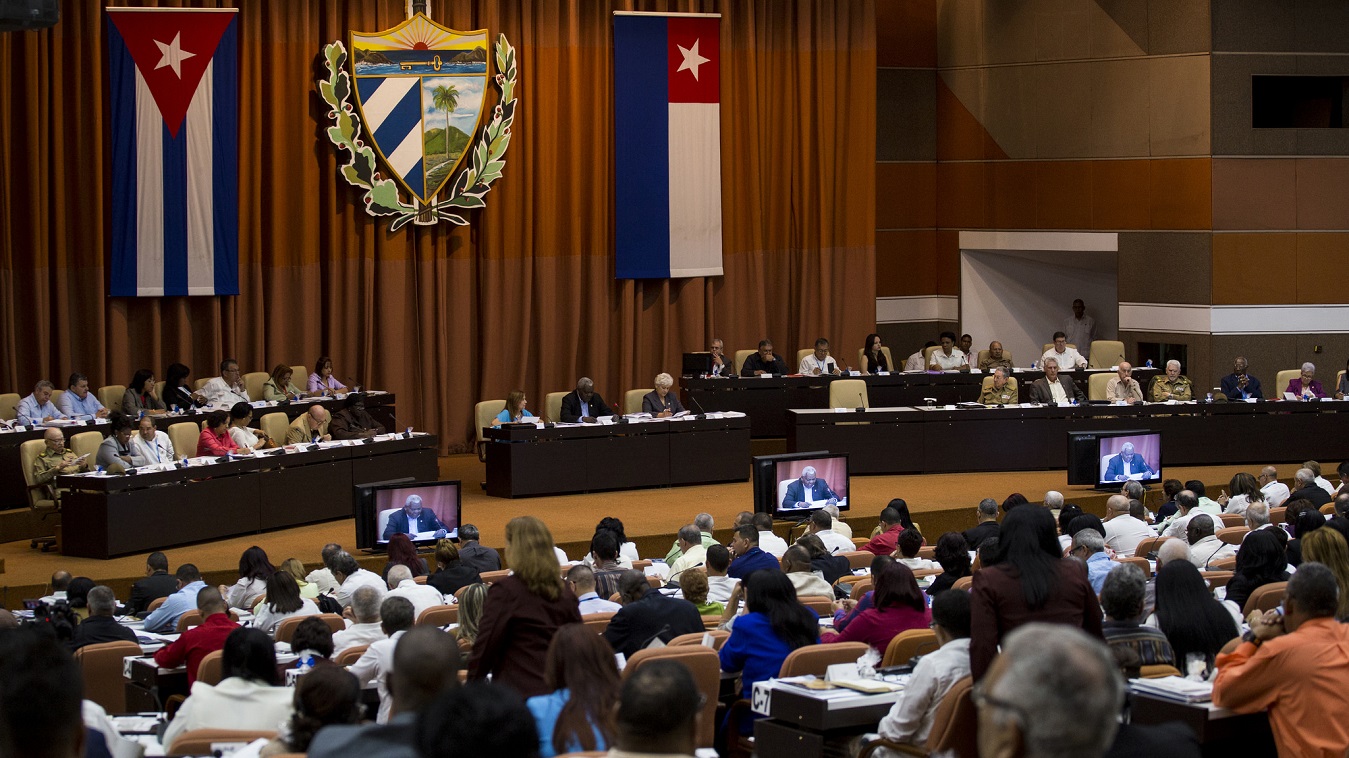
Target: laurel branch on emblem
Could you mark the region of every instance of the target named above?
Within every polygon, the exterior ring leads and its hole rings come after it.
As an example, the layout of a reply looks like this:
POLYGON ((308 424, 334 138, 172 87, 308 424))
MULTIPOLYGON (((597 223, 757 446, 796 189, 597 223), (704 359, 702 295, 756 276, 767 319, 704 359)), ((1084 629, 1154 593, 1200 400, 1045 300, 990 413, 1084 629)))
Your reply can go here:
POLYGON ((458 211, 486 207, 483 197, 501 176, 505 153, 509 145, 516 103, 514 93, 517 77, 515 50, 501 33, 496 46, 497 73, 494 78, 501 93, 500 102, 494 107, 492 116, 471 148, 471 164, 453 181, 449 198, 426 206, 406 203, 401 199, 396 181, 382 177, 376 169, 376 154, 360 137, 362 124, 350 100, 352 90, 350 77, 345 68, 348 52, 340 40, 324 46, 324 57, 329 78, 318 82, 320 94, 331 109, 327 115, 336 123, 327 129, 328 138, 339 148, 347 150, 352 158, 339 169, 348 183, 367 190, 363 198, 368 213, 377 216, 395 216, 389 230, 396 231, 410 222, 425 226, 445 221, 466 226, 469 222, 458 211))

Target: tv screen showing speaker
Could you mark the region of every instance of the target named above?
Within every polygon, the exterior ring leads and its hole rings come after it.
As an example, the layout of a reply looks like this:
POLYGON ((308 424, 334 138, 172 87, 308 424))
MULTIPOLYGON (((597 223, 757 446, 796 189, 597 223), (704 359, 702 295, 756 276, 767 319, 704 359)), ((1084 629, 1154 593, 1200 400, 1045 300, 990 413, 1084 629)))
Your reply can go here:
POLYGON ((461 487, 459 481, 432 482, 358 485, 356 489, 355 515, 357 534, 357 548, 384 548, 394 534, 406 534, 416 544, 431 544, 442 538, 458 540, 458 529, 461 522, 461 487))
POLYGON ((757 456, 753 460, 755 511, 772 513, 776 519, 798 520, 806 518, 813 512, 829 504, 835 504, 841 510, 848 510, 849 480, 847 454, 832 454, 828 450, 771 456, 757 456))
POLYGON ((1162 480, 1162 434, 1148 429, 1122 431, 1075 432, 1069 434, 1068 465, 1068 484, 1073 485, 1094 485, 1102 487, 1117 488, 1127 481, 1153 482, 1162 480))

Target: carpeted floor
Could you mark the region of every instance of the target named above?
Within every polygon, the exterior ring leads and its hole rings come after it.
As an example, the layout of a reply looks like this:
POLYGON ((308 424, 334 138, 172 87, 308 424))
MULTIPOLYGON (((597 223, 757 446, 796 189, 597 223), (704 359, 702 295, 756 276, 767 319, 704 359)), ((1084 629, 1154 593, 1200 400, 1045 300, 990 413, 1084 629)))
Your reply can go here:
MULTIPOLYGON (((485 466, 469 454, 440 459, 441 477, 463 481, 463 519, 480 527, 485 545, 502 546, 505 522, 518 515, 536 515, 551 527, 556 543, 575 559, 585 553, 595 525, 604 516, 618 516, 643 556, 664 556, 678 527, 691 522, 694 515, 705 510, 716 518, 718 539, 729 540, 728 527, 737 512, 753 509, 751 483, 712 485, 507 500, 488 497, 478 484, 485 479, 485 466)), ((1105 496, 1084 487, 1067 487, 1063 470, 1013 473, 854 477, 851 481, 851 511, 844 515, 857 536, 865 536, 876 524, 876 516, 892 497, 905 497, 916 522, 931 542, 944 531, 965 529, 975 524, 974 511, 979 499, 990 496, 1000 502, 1011 492, 1020 492, 1033 502, 1041 501, 1046 490, 1058 490, 1089 512, 1103 514, 1105 496)), ((316 567, 321 546, 329 542, 354 546, 354 521, 347 519, 166 550, 172 567, 190 560, 213 582, 233 582, 240 553, 250 545, 261 545, 276 564, 291 556, 316 567)), ((0 604, 14 608, 23 599, 42 595, 51 574, 59 568, 106 583, 124 598, 132 581, 144 575, 144 554, 103 561, 37 553, 22 541, 0 544, 5 573, 0 574, 0 604)), ((1202 480, 1216 494, 1237 471, 1253 467, 1198 467, 1167 469, 1167 477, 1202 480)), ((378 571, 384 558, 373 556, 362 560, 378 571)), ((1286 482, 1296 467, 1284 466, 1281 470, 1286 482)), ((781 524, 778 531, 785 536, 790 524, 781 524)), ((1160 487, 1149 496, 1160 499, 1160 487)))

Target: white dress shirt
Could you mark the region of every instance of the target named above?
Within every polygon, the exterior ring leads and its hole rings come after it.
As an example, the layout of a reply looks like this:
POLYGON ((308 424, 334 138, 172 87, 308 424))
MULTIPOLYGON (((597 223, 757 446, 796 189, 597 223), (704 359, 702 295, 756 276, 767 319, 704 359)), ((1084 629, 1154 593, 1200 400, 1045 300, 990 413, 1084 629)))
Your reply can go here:
MULTIPOLYGON (((851 541, 853 534, 852 528, 848 524, 837 519, 833 519, 831 522, 831 529, 838 534, 851 541)), ((849 550, 853 550, 856 546, 853 548, 849 548, 849 550)))
POLYGON ((290 612, 283 612, 273 611, 270 604, 266 602, 260 604, 252 622, 252 626, 270 634, 274 634, 276 628, 279 623, 287 618, 319 615, 321 611, 311 599, 301 598, 301 606, 298 610, 290 612))
POLYGON ((1190 546, 1190 562, 1202 571, 1210 569, 1209 565, 1214 561, 1219 561, 1236 555, 1237 547, 1223 542, 1215 535, 1209 535, 1190 546))
POLYGON ((592 591, 578 596, 578 609, 582 616, 595 613, 616 613, 623 607, 619 604, 599 597, 596 591, 592 591))
POLYGON ((718 576, 708 575, 708 602, 719 602, 724 604, 728 602, 735 586, 739 583, 738 579, 723 575, 718 576))
POLYGON ((936 364, 942 370, 956 370, 967 364, 967 359, 965 353, 958 348, 953 348, 951 353, 948 357, 941 349, 934 350, 931 356, 931 362, 936 364))
POLYGON ((809 596, 834 598, 833 587, 820 576, 812 572, 800 571, 795 571, 785 574, 794 586, 798 598, 809 596))
POLYGON ((1081 349, 1089 351, 1091 343, 1095 337, 1095 322, 1091 316, 1084 314, 1083 318, 1079 320, 1075 316, 1069 319, 1063 330, 1066 336, 1066 342, 1077 346, 1081 349))
POLYGON ((706 558, 706 549, 700 543, 693 546, 682 554, 670 567, 669 580, 677 583, 682 572, 691 568, 705 566, 706 558))
MULTIPOLYGON (((926 742, 939 704, 949 690, 960 680, 970 675, 970 638, 952 640, 935 651, 922 657, 916 665, 901 697, 879 723, 878 731, 882 737, 899 742, 922 745, 926 742)), ((893 751, 881 750, 878 755, 897 756, 893 751)))
POLYGON ((1186 530, 1191 519, 1201 513, 1198 508, 1194 508, 1187 514, 1182 516, 1178 510, 1162 532, 1160 536, 1173 537, 1186 541, 1186 530))
POLYGON ((1070 371, 1080 367, 1084 367, 1088 364, 1086 360, 1075 348, 1067 347, 1063 353, 1059 353, 1052 347, 1041 355, 1040 366, 1042 369, 1046 360, 1053 357, 1061 370, 1070 371))
POLYGON ((388 591, 385 597, 402 597, 411 602, 414 608, 414 619, 419 618, 422 612, 429 608, 446 605, 444 596, 436 589, 428 585, 419 584, 413 579, 405 579, 396 588, 388 591))
POLYGON ((254 449, 258 447, 259 439, 251 430, 245 427, 238 427, 230 426, 228 430, 229 435, 240 448, 245 448, 254 449))
POLYGON ((176 453, 166 432, 156 430, 153 441, 147 441, 142 438, 139 433, 133 435, 130 445, 132 452, 133 464, 138 466, 147 465, 163 462, 174 462, 176 453))
POLYGON ((762 550, 772 555, 776 558, 780 559, 789 547, 785 540, 770 531, 759 531, 759 540, 758 547, 762 550))
POLYGON ((250 611, 258 598, 266 593, 266 581, 260 578, 241 577, 234 584, 229 586, 225 600, 231 608, 250 611))
POLYGON ((842 368, 832 355, 827 355, 823 362, 819 361, 813 352, 806 355, 800 362, 798 373, 806 375, 832 374, 834 370, 842 368))
POLYGON ((322 567, 310 572, 305 578, 306 582, 317 585, 318 589, 320 593, 326 593, 334 591, 338 586, 332 573, 328 568, 322 567))
POLYGON ((1266 502, 1270 508, 1280 507, 1288 499, 1291 493, 1288 486, 1276 480, 1264 485, 1261 489, 1265 496, 1266 502))
POLYGON ((377 723, 383 724, 388 723, 392 702, 388 687, 388 679, 393 670, 395 649, 398 641, 406 630, 399 630, 387 638, 373 642, 357 662, 346 668, 355 676, 362 687, 372 682, 376 683, 380 699, 377 719, 377 723))
POLYGON ((344 609, 351 604, 351 597, 355 590, 363 586, 374 587, 378 592, 382 601, 387 591, 387 585, 380 575, 364 569, 360 569, 346 578, 344 582, 336 589, 335 598, 344 609))
POLYGON ((240 730, 275 730, 289 722, 293 709, 294 689, 286 687, 274 687, 238 677, 228 677, 215 686, 199 680, 193 684, 189 695, 184 701, 165 731, 162 742, 164 747, 170 747, 178 736, 192 730, 210 728, 240 730))
POLYGON ((1336 488, 1328 480, 1321 476, 1315 476, 1314 483, 1326 491, 1333 499, 1336 494, 1336 488))
POLYGON ((1133 557, 1137 545, 1145 539, 1157 536, 1156 530, 1143 521, 1127 514, 1123 514, 1104 522, 1106 532, 1105 541, 1106 546, 1112 549, 1118 557, 1133 557))
POLYGON ((362 645, 367 645, 386 638, 380 622, 371 623, 351 623, 346 629, 333 633, 334 655, 346 649, 362 645))
POLYGON ((903 370, 906 371, 921 371, 926 369, 924 362, 923 351, 919 350, 907 358, 903 370))
POLYGON ((855 551, 856 547, 850 539, 838 533, 832 529, 816 531, 815 536, 819 538, 827 550, 832 554, 855 551))
POLYGON ((240 402, 249 403, 250 401, 245 387, 241 381, 231 387, 222 377, 213 377, 202 387, 201 392, 211 404, 231 406, 240 402))
POLYGON ((1052 401, 1056 403, 1065 404, 1069 402, 1066 392, 1061 382, 1057 381, 1051 382, 1047 381, 1050 391, 1052 401))

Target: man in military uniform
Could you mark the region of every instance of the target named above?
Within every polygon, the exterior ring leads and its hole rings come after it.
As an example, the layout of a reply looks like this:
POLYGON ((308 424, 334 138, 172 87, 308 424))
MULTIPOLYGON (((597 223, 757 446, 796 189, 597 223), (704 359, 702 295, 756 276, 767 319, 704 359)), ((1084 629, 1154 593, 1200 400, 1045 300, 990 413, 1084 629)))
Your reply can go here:
POLYGON ((1169 360, 1166 365, 1165 376, 1157 378, 1152 387, 1152 402, 1161 402, 1169 400, 1186 401, 1193 399, 1193 388, 1191 380, 1187 377, 1181 375, 1181 366, 1178 360, 1169 360))
POLYGON ((34 461, 33 468, 35 485, 42 487, 44 497, 58 501, 61 493, 55 486, 56 476, 77 473, 86 469, 85 458, 66 449, 64 437, 60 429, 50 428, 44 434, 45 449, 34 461))
POLYGON ((1014 404, 1018 402, 1017 391, 1014 385, 1010 384, 1007 375, 1007 369, 999 367, 993 371, 991 384, 983 389, 978 402, 984 405, 1001 405, 1014 404))
POLYGON ((995 368, 1002 368, 1009 371, 1013 368, 1011 360, 1004 353, 1003 347, 1001 343, 997 341, 990 342, 987 356, 979 361, 978 368, 983 371, 990 371, 995 368))

